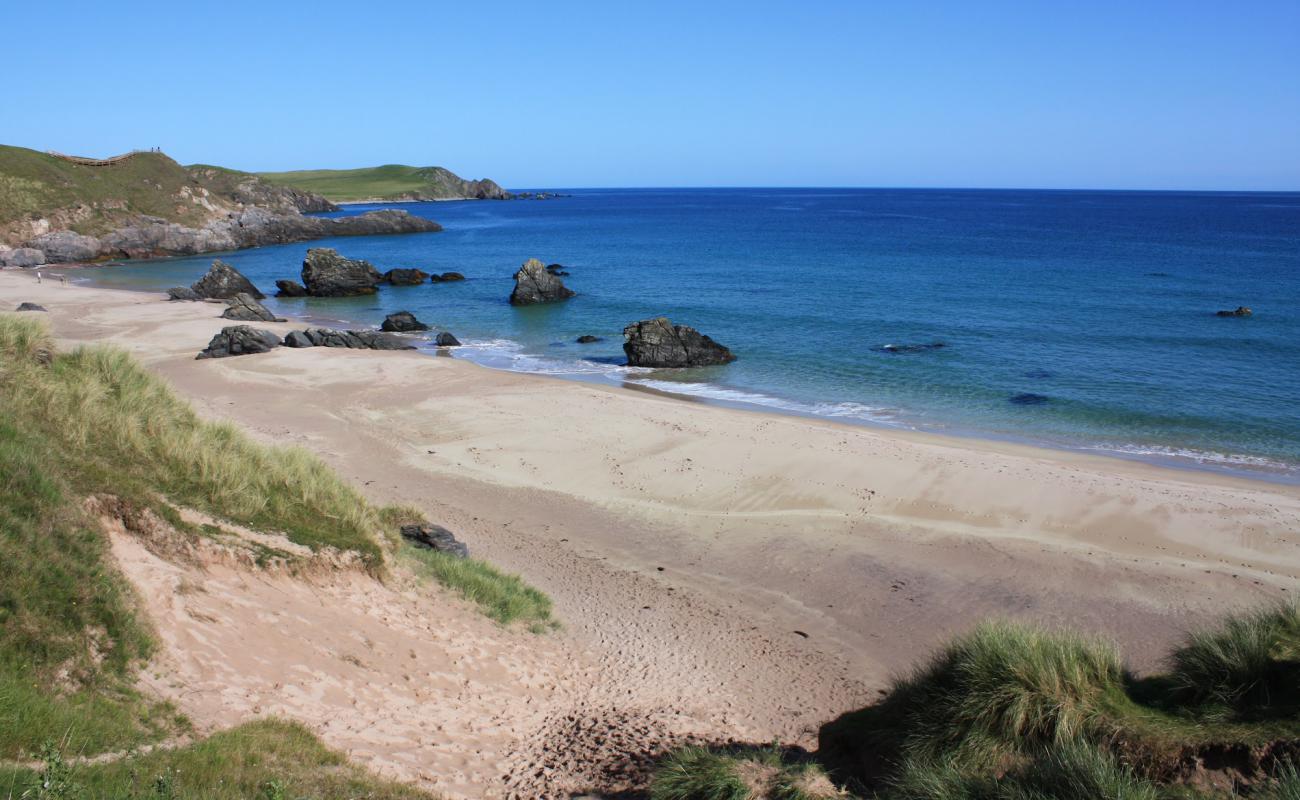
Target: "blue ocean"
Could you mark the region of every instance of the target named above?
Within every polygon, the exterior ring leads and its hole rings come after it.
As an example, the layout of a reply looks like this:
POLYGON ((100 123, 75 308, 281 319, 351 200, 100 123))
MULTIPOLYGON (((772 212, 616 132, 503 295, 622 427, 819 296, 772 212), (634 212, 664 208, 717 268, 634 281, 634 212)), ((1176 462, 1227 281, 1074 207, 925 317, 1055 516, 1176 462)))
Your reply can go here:
MULTIPOLYGON (((404 310, 466 342, 454 355, 498 368, 649 387, 724 403, 854 422, 1026 442, 1292 481, 1300 480, 1300 194, 970 190, 805 189, 569 190, 556 199, 402 204, 403 209, 442 222, 443 233, 325 240, 220 255, 272 295, 276 278, 297 278, 307 247, 331 247, 379 267, 462 272, 466 282, 382 288, 377 296, 345 299, 269 299, 279 311, 339 325, 377 325, 388 312, 404 310), (629 322, 657 315, 697 328, 732 348, 740 359, 728 366, 680 371, 633 370, 622 365, 621 330, 629 322), (578 296, 563 304, 520 309, 508 305, 513 272, 528 257, 563 265, 578 296), (1216 310, 1253 308, 1251 317, 1217 317, 1216 310), (584 333, 604 337, 597 344, 575 344, 584 333)), ((157 290, 194 281, 214 259, 210 255, 106 267, 89 274, 100 285, 157 290)), ((350 206, 339 214, 359 213, 376 206, 350 206)))

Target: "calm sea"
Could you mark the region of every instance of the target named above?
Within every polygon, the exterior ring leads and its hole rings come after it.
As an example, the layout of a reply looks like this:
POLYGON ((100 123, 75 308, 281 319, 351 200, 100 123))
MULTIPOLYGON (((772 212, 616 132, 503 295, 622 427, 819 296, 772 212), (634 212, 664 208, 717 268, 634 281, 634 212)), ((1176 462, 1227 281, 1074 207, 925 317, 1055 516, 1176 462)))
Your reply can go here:
MULTIPOLYGON (((349 324, 376 325, 388 311, 405 310, 467 342, 455 355, 500 368, 646 386, 731 403, 857 422, 1023 441, 1300 481, 1300 194, 1129 192, 785 189, 701 190, 571 190, 570 196, 544 201, 425 203, 402 206, 445 225, 440 234, 338 239, 222 254, 270 295, 276 278, 296 278, 307 247, 329 246, 378 266, 463 272, 465 283, 383 288, 374 298, 268 300, 284 313, 349 324), (699 329, 735 350, 740 360, 725 367, 658 373, 622 367, 621 328, 629 322, 661 314, 699 329), (577 297, 561 305, 520 309, 507 305, 513 271, 528 257, 564 264, 577 297), (1242 305, 1255 309, 1251 318, 1218 318, 1213 312, 1242 305), (573 343, 583 333, 605 337, 594 346, 573 343)), ((92 274, 103 285, 155 290, 194 281, 213 255, 107 267, 92 274)))

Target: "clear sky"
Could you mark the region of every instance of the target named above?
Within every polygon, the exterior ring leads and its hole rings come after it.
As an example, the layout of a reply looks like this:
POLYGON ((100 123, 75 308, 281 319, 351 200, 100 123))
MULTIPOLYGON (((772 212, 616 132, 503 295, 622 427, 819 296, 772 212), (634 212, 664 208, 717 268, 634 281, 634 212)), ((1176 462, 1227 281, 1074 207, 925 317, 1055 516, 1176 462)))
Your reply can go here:
POLYGON ((834 0, 715 2, 512 2, 329 2, 27 2, 0 0, 4 98, 0 142, 91 155, 158 146, 179 160, 258 170, 364 166, 384 163, 439 164, 470 177, 493 177, 508 187, 804 185, 1131 188, 1300 189, 1300 0, 1071 2, 841 2, 834 0))

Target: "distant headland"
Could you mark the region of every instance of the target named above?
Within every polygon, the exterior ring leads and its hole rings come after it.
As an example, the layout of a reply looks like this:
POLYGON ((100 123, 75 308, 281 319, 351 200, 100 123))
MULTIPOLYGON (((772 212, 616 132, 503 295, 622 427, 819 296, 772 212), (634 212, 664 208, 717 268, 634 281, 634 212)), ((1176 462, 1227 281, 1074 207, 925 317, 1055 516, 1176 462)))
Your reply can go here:
POLYGON ((444 168, 438 166, 422 167, 391 164, 381 166, 343 170, 311 170, 256 173, 262 178, 273 183, 320 195, 336 203, 426 201, 472 199, 511 199, 512 195, 491 179, 467 180, 444 168))

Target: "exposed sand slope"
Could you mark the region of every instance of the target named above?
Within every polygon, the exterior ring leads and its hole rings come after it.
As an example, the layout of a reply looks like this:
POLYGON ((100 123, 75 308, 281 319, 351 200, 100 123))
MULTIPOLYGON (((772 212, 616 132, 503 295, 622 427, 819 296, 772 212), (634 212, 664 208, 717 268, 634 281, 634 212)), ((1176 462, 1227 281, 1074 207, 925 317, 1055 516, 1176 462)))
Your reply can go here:
MULTIPOLYGON (((68 342, 110 340, 137 353, 210 416, 236 419, 265 439, 312 448, 378 500, 413 503, 458 532, 476 554, 520 573, 553 596, 567 630, 541 643, 488 629, 483 659, 524 647, 538 659, 525 669, 493 673, 482 697, 535 697, 547 710, 509 718, 519 737, 509 744, 455 727, 456 745, 427 732, 408 739, 403 726, 360 734, 325 728, 305 699, 294 714, 319 728, 327 740, 397 769, 427 744, 506 763, 513 775, 540 771, 553 787, 619 786, 603 755, 583 769, 563 762, 586 752, 611 720, 639 743, 687 735, 814 744, 816 724, 868 701, 890 675, 922 657, 941 640, 991 613, 1021 616, 1114 634, 1143 667, 1188 625, 1233 608, 1294 592, 1300 565, 1300 490, 1100 458, 722 409, 637 392, 497 372, 425 354, 286 349, 252 357, 196 362, 192 357, 221 326, 219 305, 162 303, 157 296, 34 284, 29 274, 0 273, 0 303, 33 300, 49 307, 58 335, 68 342)), ((390 687, 367 695, 375 711, 336 725, 382 716, 389 700, 398 719, 410 697, 390 687)), ((401 635, 437 647, 440 619, 424 630, 395 611, 385 612, 401 635)), ((379 629, 389 624, 365 604, 338 613, 379 629)), ((211 602, 238 605, 246 588, 230 578, 211 602)), ((380 600, 352 587, 329 606, 380 600)), ((449 726, 486 724, 469 708, 449 726)), ((475 770, 448 759, 448 776, 475 770)), ((181 705, 202 720, 208 709, 181 705)))

